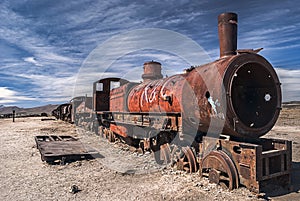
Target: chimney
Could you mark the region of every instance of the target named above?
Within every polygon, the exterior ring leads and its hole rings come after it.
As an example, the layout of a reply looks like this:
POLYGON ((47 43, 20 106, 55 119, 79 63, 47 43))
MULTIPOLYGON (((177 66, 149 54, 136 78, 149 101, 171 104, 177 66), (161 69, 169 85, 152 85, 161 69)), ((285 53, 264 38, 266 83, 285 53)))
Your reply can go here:
POLYGON ((151 61, 149 62, 145 62, 144 65, 144 74, 142 76, 144 82, 145 82, 149 81, 163 78, 163 75, 161 73, 161 63, 155 61, 151 61))
POLYGON ((229 56, 236 55, 237 45, 237 14, 235 13, 223 13, 218 16, 218 32, 220 44, 220 58, 221 58, 229 56))

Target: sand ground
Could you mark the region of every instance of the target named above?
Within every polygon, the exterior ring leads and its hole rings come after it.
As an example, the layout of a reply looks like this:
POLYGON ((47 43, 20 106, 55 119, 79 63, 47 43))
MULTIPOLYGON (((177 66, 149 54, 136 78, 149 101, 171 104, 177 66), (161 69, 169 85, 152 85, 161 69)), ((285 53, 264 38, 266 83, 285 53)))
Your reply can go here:
POLYGON ((18 119, 13 123, 11 119, 0 119, 0 200, 107 200, 223 200, 263 200, 267 199, 274 200, 300 200, 300 107, 283 108, 279 121, 274 128, 265 137, 293 140, 293 159, 292 190, 288 192, 282 189, 275 189, 262 196, 255 195, 244 188, 229 191, 213 184, 209 184, 207 179, 199 177, 197 173, 190 174, 158 166, 153 160, 151 154, 142 155, 135 152, 128 151, 129 147, 116 144, 111 144, 102 138, 75 126, 61 121, 42 121, 39 117, 18 119), (60 135, 72 135, 80 139, 85 145, 90 146, 99 151, 100 157, 96 159, 79 161, 63 165, 50 165, 42 161, 33 136, 49 134, 60 135), (77 185, 80 191, 74 194, 69 191, 72 185, 77 185))

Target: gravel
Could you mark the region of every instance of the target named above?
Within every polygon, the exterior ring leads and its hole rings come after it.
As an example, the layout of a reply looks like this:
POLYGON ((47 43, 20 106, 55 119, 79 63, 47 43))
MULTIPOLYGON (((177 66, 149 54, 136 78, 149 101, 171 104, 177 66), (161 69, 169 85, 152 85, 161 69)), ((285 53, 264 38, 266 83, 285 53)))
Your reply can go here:
MULTIPOLYGON (((106 200, 205 200, 264 200, 270 198, 274 200, 300 200, 300 180, 293 178, 293 192, 275 196, 271 193, 264 195, 255 195, 245 188, 241 188, 230 191, 214 184, 210 184, 206 178, 200 178, 198 173, 189 174, 156 164, 151 153, 141 154, 130 151, 130 147, 116 143, 109 143, 106 139, 62 121, 43 121, 37 117, 30 118, 18 118, 14 124, 11 119, 0 119, 0 167, 1 171, 0 194, 0 200, 106 200), (84 160, 62 165, 50 165, 41 161, 39 152, 35 145, 34 136, 39 135, 71 135, 78 138, 86 145, 99 151, 101 157, 91 160, 84 160)), ((300 125, 294 123, 290 125, 278 125, 266 136, 293 140, 293 157, 294 177, 300 177, 300 145, 300 125)))

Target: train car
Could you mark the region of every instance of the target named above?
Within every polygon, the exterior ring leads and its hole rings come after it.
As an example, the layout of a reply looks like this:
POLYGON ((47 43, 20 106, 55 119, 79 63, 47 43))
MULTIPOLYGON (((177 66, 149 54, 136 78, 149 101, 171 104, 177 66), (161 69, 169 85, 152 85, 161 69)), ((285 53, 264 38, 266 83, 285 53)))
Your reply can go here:
POLYGON ((92 97, 83 96, 79 96, 71 99, 69 103, 65 103, 58 106, 57 108, 52 111, 52 116, 54 116, 58 119, 74 124, 92 132, 97 132, 98 126, 98 121, 96 117, 95 113, 92 108, 92 97))
POLYGON ((79 118, 77 116, 77 107, 83 102, 84 102, 86 97, 84 96, 77 96, 79 97, 75 97, 70 100, 70 104, 72 105, 71 116, 71 123, 73 123, 77 125, 78 125, 78 122, 79 118))
POLYGON ((57 120, 58 119, 65 121, 70 122, 71 122, 71 118, 72 106, 70 103, 66 103, 59 105, 57 108, 52 111, 52 116, 55 116, 57 120))
POLYGON ((260 138, 274 126, 279 115, 281 107, 281 92, 279 80, 271 64, 263 57, 258 54, 261 49, 255 50, 251 49, 237 50, 237 15, 233 13, 224 13, 218 16, 218 22, 220 46, 220 59, 204 65, 190 67, 183 73, 164 78, 161 73, 161 63, 154 61, 144 63, 143 83, 135 83, 119 78, 106 78, 93 83, 93 109, 97 117, 99 126, 98 130, 99 134, 104 135, 112 142, 118 139, 143 150, 151 150, 154 154, 156 161, 161 164, 175 164, 178 169, 190 172, 199 171, 200 176, 207 176, 211 182, 225 185, 231 189, 236 188, 242 185, 255 192, 260 192, 265 184, 276 183, 289 186, 291 177, 291 141, 260 138))
POLYGON ((92 97, 85 97, 84 101, 81 102, 81 104, 79 104, 76 110, 76 118, 80 127, 82 127, 87 130, 98 133, 98 121, 95 113, 93 109, 92 110, 93 106, 92 97))
POLYGON ((79 97, 74 97, 70 102, 71 106, 72 104, 71 118, 71 122, 78 126, 81 126, 86 127, 86 125, 90 122, 92 117, 95 118, 94 111, 93 113, 92 106, 92 97, 82 96, 77 96, 79 97))

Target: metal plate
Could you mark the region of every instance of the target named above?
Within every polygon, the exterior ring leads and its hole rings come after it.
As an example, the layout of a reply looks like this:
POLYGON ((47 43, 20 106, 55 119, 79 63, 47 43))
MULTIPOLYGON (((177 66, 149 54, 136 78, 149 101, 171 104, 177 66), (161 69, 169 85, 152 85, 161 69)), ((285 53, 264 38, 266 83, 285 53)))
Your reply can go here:
POLYGON ((41 154, 41 157, 42 161, 47 161, 45 162, 52 163, 58 161, 62 163, 69 161, 73 161, 85 159, 91 159, 96 157, 100 154, 95 150, 89 147, 84 146, 80 141, 76 139, 71 136, 64 136, 50 135, 48 136, 35 136, 35 140, 38 148, 41 154))

